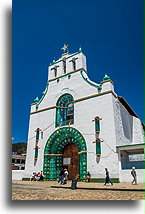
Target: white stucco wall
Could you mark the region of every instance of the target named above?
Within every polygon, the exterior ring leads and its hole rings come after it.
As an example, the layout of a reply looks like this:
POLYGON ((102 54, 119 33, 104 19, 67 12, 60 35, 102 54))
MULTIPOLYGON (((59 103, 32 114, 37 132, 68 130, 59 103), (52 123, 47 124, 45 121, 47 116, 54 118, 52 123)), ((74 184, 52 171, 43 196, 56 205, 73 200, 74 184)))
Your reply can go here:
MULTIPOLYGON (((131 174, 131 170, 120 170, 120 182, 130 182, 130 184, 133 180, 133 178, 131 174)), ((136 169, 137 177, 137 182, 139 183, 143 183, 144 181, 144 170, 142 169, 136 169)))
POLYGON ((116 134, 116 144, 117 146, 126 145, 139 144, 143 144, 144 142, 143 127, 139 118, 133 117, 135 116, 130 115, 126 108, 120 103, 118 99, 114 98, 113 97, 114 115, 115 124, 116 134))
POLYGON ((133 117, 133 139, 132 140, 133 144, 143 144, 144 142, 144 134, 143 127, 139 118, 133 117))
POLYGON ((26 170, 12 170, 12 180, 22 180, 23 176, 24 178, 25 171, 26 170))

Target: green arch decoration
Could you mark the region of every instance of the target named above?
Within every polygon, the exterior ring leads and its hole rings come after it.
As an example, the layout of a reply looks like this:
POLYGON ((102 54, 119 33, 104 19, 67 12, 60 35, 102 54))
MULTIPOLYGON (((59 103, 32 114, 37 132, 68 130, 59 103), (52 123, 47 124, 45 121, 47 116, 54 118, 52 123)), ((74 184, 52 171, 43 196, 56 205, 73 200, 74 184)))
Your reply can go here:
POLYGON ((54 181, 58 179, 61 166, 62 166, 63 153, 63 149, 67 144, 72 143, 76 144, 78 147, 79 153, 78 151, 79 157, 79 167, 80 173, 79 171, 80 177, 80 179, 84 180, 86 179, 87 169, 87 149, 85 140, 83 136, 77 129, 70 127, 63 127, 59 129, 58 129, 54 132, 53 132, 46 143, 44 151, 44 163, 43 167, 44 179, 48 181, 54 181))

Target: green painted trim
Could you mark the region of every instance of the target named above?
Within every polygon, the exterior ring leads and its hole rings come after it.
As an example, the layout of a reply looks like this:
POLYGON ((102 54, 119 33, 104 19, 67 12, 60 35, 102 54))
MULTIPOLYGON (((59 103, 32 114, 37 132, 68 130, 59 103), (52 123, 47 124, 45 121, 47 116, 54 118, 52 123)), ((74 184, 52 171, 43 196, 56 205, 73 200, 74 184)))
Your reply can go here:
POLYGON ((106 73, 103 79, 103 80, 107 80, 111 78, 109 77, 106 73))
POLYGON ((37 129, 36 134, 36 141, 39 141, 39 131, 37 129))
POLYGON ((121 146, 116 146, 116 148, 125 147, 129 147, 141 145, 145 145, 145 144, 135 144, 131 145, 127 145, 121 146))
POLYGON ((30 178, 22 178, 22 181, 30 181, 30 178))
POLYGON ((87 71, 85 69, 81 68, 64 74, 62 75, 49 80, 47 81, 50 82, 57 80, 57 79, 65 77, 70 75, 71 74, 81 71, 83 71, 87 73, 87 71))
POLYGON ((99 89, 103 89, 101 88, 103 87, 98 84, 90 80, 86 72, 85 73, 84 75, 84 71, 81 71, 81 74, 84 80, 91 85, 92 85, 98 88, 99 89))
MULTIPOLYGON (((72 127, 68 128, 69 127, 63 127, 59 129, 58 129, 52 133, 47 142, 46 143, 44 151, 44 156, 43 173, 47 181, 48 180, 57 180, 59 177, 60 167, 61 169, 63 157, 61 156, 53 157, 55 156, 49 156, 46 154, 55 154, 62 153, 65 146, 66 145, 70 143, 70 142, 76 144, 78 147, 79 152, 87 151, 86 142, 82 134, 76 129, 72 127)), ((80 172, 79 172, 81 180, 85 180, 86 179, 87 169, 87 153, 83 153, 79 154, 79 160, 80 168, 79 166, 80 172)))
POLYGON ((39 101, 40 102, 34 103, 32 103, 31 106, 34 105, 36 105, 37 103, 38 107, 40 103, 41 103, 45 96, 48 90, 49 82, 47 82, 46 85, 45 93, 43 95, 39 101))
POLYGON ((96 132, 100 132, 100 120, 95 120, 95 130, 96 132))
POLYGON ((49 82, 47 82, 45 92, 41 98, 38 103, 38 105, 41 103, 45 96, 48 90, 49 82))
POLYGON ((101 155, 101 142, 97 142, 96 145, 96 155, 101 155))
POLYGON ((70 88, 63 88, 61 91, 69 89, 70 88))
POLYGON ((39 98, 35 98, 34 101, 34 103, 38 103, 39 102, 39 98))

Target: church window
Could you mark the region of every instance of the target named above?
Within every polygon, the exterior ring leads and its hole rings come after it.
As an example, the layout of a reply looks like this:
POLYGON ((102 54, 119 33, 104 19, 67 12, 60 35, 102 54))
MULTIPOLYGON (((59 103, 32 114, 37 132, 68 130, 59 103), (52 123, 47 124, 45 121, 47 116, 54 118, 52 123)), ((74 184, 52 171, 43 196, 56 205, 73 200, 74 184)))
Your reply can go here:
POLYGON ((71 58, 73 59, 68 62, 72 62, 73 69, 75 72, 76 68, 76 60, 79 58, 71 58))
POLYGON ((57 70, 58 69, 54 68, 54 77, 58 76, 57 75, 57 70))
POLYGON ((73 66, 73 70, 76 70, 76 64, 75 59, 72 60, 73 66))
POLYGON ((34 162, 34 165, 36 165, 38 157, 38 145, 39 137, 41 129, 39 128, 37 128, 35 132, 36 132, 36 136, 35 149, 34 147, 35 151, 34 162))
POLYGON ((63 62, 63 69, 65 75, 66 72, 66 59, 64 57, 63 62))
POLYGON ((57 68, 60 66, 56 66, 50 69, 53 70, 54 70, 54 77, 57 77, 57 68))
POLYGON ((101 155, 101 143, 102 142, 98 141, 96 143, 96 155, 99 156, 101 155))
POLYGON ((73 97, 69 94, 64 94, 64 95, 60 97, 57 103, 56 116, 56 127, 62 126, 66 125, 71 124, 74 122, 74 112, 73 97))

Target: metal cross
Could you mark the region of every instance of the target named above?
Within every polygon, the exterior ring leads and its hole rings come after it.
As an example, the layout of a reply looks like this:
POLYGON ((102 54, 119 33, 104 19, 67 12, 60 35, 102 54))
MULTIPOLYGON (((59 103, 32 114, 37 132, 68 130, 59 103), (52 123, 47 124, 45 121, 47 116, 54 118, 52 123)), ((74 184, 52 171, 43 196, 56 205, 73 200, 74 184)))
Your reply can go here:
POLYGON ((67 44, 63 44, 65 45, 60 49, 64 51, 64 53, 68 53, 68 45, 67 44))

